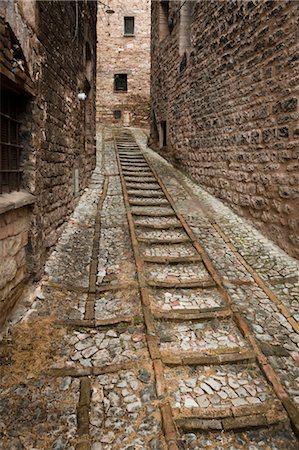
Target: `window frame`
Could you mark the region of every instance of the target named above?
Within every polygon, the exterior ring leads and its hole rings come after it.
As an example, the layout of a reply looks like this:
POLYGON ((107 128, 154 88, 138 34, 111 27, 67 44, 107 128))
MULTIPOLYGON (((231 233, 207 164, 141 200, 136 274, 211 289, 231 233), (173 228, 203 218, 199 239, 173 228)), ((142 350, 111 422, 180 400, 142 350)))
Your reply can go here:
POLYGON ((113 110, 113 116, 115 120, 121 120, 122 116, 122 111, 120 110, 113 110))
POLYGON ((124 36, 130 37, 134 37, 135 35, 135 16, 124 16, 124 36), (133 19, 133 33, 126 32, 126 20, 129 19, 133 19))
POLYGON ((10 89, 3 88, 0 93, 1 99, 1 104, 0 119, 1 123, 0 142, 0 195, 7 194, 15 191, 19 191, 22 187, 22 176, 23 170, 21 166, 21 162, 23 150, 23 146, 20 140, 20 128, 23 122, 19 120, 24 99, 22 95, 10 89), (5 121, 7 124, 6 130, 7 132, 7 139, 5 139, 5 121), (7 101, 7 111, 5 111, 4 102, 7 101))
POLYGON ((118 74, 114 74, 114 92, 117 93, 127 93, 128 91, 128 75, 123 73, 116 73, 118 74), (125 89, 121 89, 117 88, 117 78, 115 77, 120 77, 123 76, 125 77, 125 85, 124 83, 125 89))

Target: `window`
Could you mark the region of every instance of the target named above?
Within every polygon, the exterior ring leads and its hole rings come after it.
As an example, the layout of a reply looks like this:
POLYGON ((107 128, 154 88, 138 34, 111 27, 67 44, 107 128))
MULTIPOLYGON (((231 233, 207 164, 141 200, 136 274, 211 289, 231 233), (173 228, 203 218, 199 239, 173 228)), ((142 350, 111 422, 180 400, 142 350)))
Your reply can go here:
POLYGON ((1 125, 0 148, 0 194, 7 193, 20 189, 21 183, 21 176, 22 172, 20 165, 22 147, 20 144, 20 128, 21 122, 18 120, 22 103, 23 97, 9 90, 1 90, 1 104, 0 117, 1 125))
POLYGON ((159 38, 161 42, 165 37, 169 36, 170 31, 169 22, 169 1, 161 0, 159 6, 159 38))
POLYGON ((114 77, 114 88, 116 92, 127 92, 128 88, 127 83, 127 74, 115 74, 114 77))
POLYGON ((134 28, 135 24, 134 21, 134 17, 124 17, 124 35, 128 35, 130 36, 134 35, 134 28))
POLYGON ((191 44, 191 28, 194 10, 196 5, 196 2, 192 0, 186 0, 183 4, 180 11, 180 17, 179 40, 179 51, 181 56, 183 56, 185 52, 190 50, 191 44))
POLYGON ((168 146, 167 145, 167 125, 166 121, 161 121, 161 141, 162 147, 168 146))
POLYGON ((115 110, 113 111, 114 119, 121 119, 121 111, 119 110, 115 110))

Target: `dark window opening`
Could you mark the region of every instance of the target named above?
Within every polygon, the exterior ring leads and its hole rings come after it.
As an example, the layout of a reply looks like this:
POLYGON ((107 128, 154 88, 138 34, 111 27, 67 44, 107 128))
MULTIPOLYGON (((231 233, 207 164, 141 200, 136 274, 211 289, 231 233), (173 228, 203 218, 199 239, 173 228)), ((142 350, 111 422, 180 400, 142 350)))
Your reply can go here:
POLYGON ((180 73, 183 73, 185 70, 187 66, 187 54, 186 51, 183 55, 183 56, 180 63, 180 68, 179 66, 180 73))
POLYGON ((113 111, 114 119, 121 119, 121 111, 119 110, 115 110, 113 111))
POLYGON ((151 110, 152 116, 152 138, 156 141, 158 141, 159 137, 159 133, 158 128, 156 116, 154 109, 151 110))
POLYGON ((127 74, 118 74, 114 75, 114 88, 116 92, 127 92, 128 88, 127 81, 127 74))
POLYGON ((159 19, 159 37, 160 41, 162 40, 170 34, 171 30, 172 22, 170 21, 169 14, 169 1, 162 0, 161 2, 160 0, 159 19))
POLYGON ((134 17, 124 17, 124 34, 127 35, 134 35, 135 21, 134 17))
POLYGON ((22 173, 21 166, 21 158, 22 146, 20 142, 20 129, 21 123, 19 119, 24 104, 23 97, 9 90, 1 90, 0 95, 1 110, 0 111, 1 126, 0 147, 0 194, 9 193, 15 190, 19 190, 21 186, 21 177, 22 173))
POLYGON ((166 121, 161 121, 161 125, 162 141, 162 145, 163 147, 167 146, 167 125, 166 121))

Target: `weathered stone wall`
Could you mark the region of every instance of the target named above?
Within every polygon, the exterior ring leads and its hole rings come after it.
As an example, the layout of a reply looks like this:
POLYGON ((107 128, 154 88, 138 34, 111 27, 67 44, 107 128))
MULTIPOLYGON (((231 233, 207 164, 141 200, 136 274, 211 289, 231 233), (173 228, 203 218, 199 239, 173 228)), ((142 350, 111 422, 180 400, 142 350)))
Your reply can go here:
POLYGON ((21 288, 28 274, 26 256, 26 246, 28 242, 28 235, 30 223, 30 211, 29 207, 24 207, 17 210, 12 210, 0 215, 0 257, 1 261, 0 268, 0 327, 2 326, 10 310, 14 305, 21 292, 21 288))
MULTIPOLYGON (((6 58, 5 63, 1 69, 1 76, 24 94, 24 102, 26 106, 21 130, 22 156, 22 190, 33 195, 36 199, 31 213, 27 208, 28 221, 30 221, 29 240, 26 250, 26 264, 28 274, 39 277, 50 249, 56 243, 65 222, 75 207, 79 195, 87 185, 92 170, 95 164, 95 89, 96 59, 96 32, 97 6, 96 1, 63 1, 8 0, 0 3, 0 25, 1 29, 0 50, 6 58), (24 58, 16 74, 11 70, 9 58, 13 56, 9 35, 13 35, 19 44, 24 58), (78 92, 84 92, 88 95, 86 101, 79 101, 78 92)), ((9 202, 10 193, 4 197, 0 195, 0 206, 2 201, 9 202)), ((3 225, 7 218, 1 214, 0 218, 3 225)), ((4 277, 0 279, 1 285, 6 281, 4 277)), ((18 211, 14 213, 18 217, 18 211)))
POLYGON ((109 5, 110 9, 115 10, 114 14, 109 15, 105 12, 106 8, 98 4, 98 22, 97 26, 98 36, 97 81, 97 122, 119 125, 128 125, 146 127, 148 126, 150 111, 149 105, 150 87, 150 0, 110 0, 109 5), (128 82, 128 92, 114 92, 114 74, 127 74, 128 82), (135 36, 124 36, 124 16, 135 18, 135 36), (114 119, 113 111, 121 111, 121 119, 114 119))
POLYGON ((183 169, 210 192, 229 204, 235 211, 250 219, 267 235, 293 256, 299 256, 298 159, 299 128, 298 123, 298 2, 264 1, 238 1, 230 2, 201 0, 190 6, 190 17, 181 19, 185 8, 179 9, 182 3, 175 1, 169 2, 169 17, 166 26, 159 1, 152 2, 152 118, 151 141, 158 151, 183 169), (167 146, 162 146, 161 123, 166 120, 167 146))

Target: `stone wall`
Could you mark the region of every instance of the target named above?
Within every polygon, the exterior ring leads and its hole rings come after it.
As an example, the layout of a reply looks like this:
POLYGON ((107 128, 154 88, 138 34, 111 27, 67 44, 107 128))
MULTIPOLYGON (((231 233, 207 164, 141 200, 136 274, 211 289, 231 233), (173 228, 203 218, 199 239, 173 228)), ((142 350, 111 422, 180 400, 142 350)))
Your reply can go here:
POLYGON ((99 4, 98 9, 98 22, 97 26, 98 36, 97 81, 97 122, 119 125, 128 125, 146 127, 148 126, 150 111, 149 105, 150 85, 150 0, 111 0, 108 7, 115 12, 110 15, 105 12, 106 8, 99 4), (115 92, 114 85, 114 74, 127 74, 128 86, 128 92, 115 92), (125 16, 135 18, 135 31, 134 36, 124 36, 124 20, 125 16), (122 117, 117 120, 114 116, 114 111, 120 111, 122 117))
POLYGON ((31 212, 29 207, 25 206, 18 209, 9 211, 0 215, 0 257, 1 261, 0 268, 0 328, 3 324, 8 314, 13 307, 21 293, 25 282, 28 275, 28 271, 26 257, 26 246, 28 242, 28 237, 30 222, 31 212))
POLYGON ((264 1, 213 2, 203 1, 182 3, 174 1, 162 4, 158 1, 152 2, 152 116, 151 137, 152 145, 164 156, 179 166, 211 193, 220 198, 240 214, 250 219, 268 236, 293 256, 299 256, 299 213, 298 202, 299 166, 298 142, 299 138, 298 113, 298 2, 264 1), (166 131, 166 143, 163 147, 163 126, 166 131))
MULTIPOLYGON (((22 157, 21 167, 23 171, 21 193, 30 193, 36 198, 32 210, 27 209, 28 223, 30 222, 28 243, 26 247, 26 271, 28 275, 38 278, 42 272, 43 266, 52 247, 57 241, 65 223, 76 205, 79 196, 87 185, 92 171, 95 165, 95 93, 96 53, 96 30, 97 6, 96 1, 72 2, 21 0, 0 2, 0 25, 1 31, 0 50, 4 58, 4 63, 1 67, 1 87, 16 90, 21 97, 24 104, 21 129, 22 157), (20 63, 15 69, 13 59, 15 42, 19 47, 20 63), (81 92, 87 93, 86 101, 80 101, 77 94, 81 92)), ((0 213, 2 203, 7 203, 14 193, 0 196, 0 213)), ((23 220, 24 213, 22 209, 14 212, 15 217, 23 220)), ((1 224, 6 223, 6 217, 0 214, 1 224)), ((4 284, 5 278, 0 277, 0 283, 4 284)))

